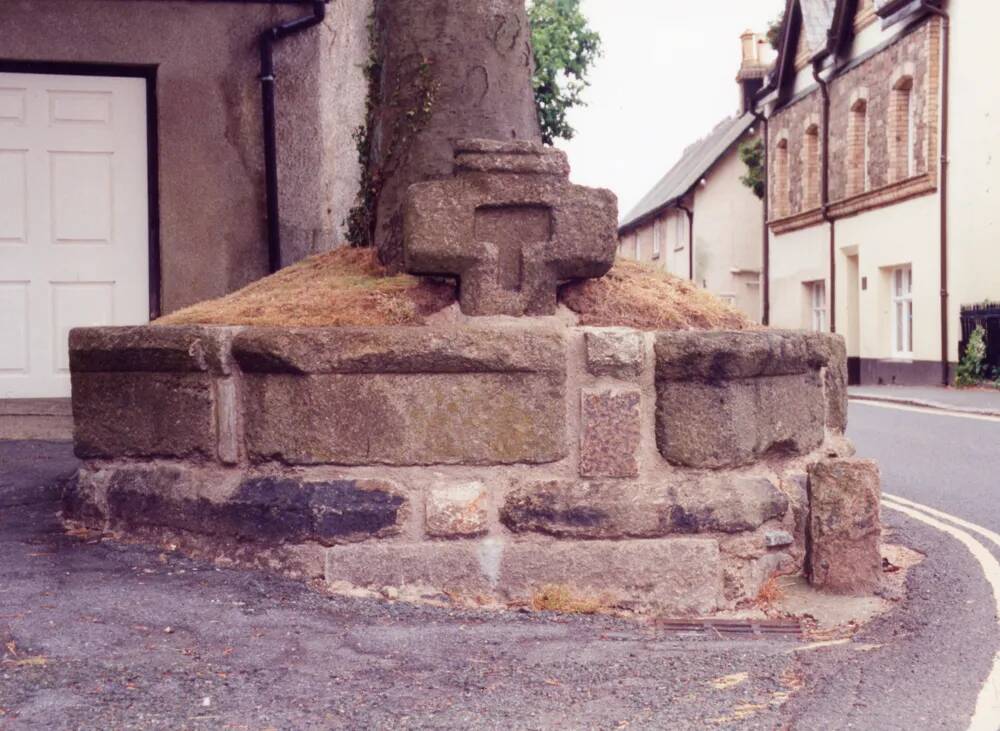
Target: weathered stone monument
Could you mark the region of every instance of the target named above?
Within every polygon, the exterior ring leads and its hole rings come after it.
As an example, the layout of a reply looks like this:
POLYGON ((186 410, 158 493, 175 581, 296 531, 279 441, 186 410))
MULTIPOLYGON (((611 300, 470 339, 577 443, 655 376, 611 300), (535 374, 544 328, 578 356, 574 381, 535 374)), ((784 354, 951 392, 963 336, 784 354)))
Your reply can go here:
POLYGON ((405 211, 405 266, 411 273, 455 275, 459 280, 461 312, 470 315, 548 315, 556 312, 558 286, 569 279, 600 277, 612 267, 616 250, 617 200, 610 191, 585 188, 568 183, 569 167, 564 153, 534 143, 463 140, 456 145, 455 178, 415 184, 409 188, 405 211))
POLYGON ((371 132, 372 151, 368 174, 377 190, 374 241, 382 261, 394 272, 403 269, 403 209, 410 184, 450 176, 456 139, 483 138, 505 141, 541 142, 541 132, 530 82, 533 70, 530 30, 524 0, 491 0, 477 3, 466 0, 375 0, 374 32, 379 72, 371 102, 375 107, 371 132))
MULTIPOLYGON (((400 250, 386 242, 385 254, 414 273, 457 277, 461 312, 437 325, 414 327, 314 328, 160 326, 75 329, 70 338, 77 454, 85 461, 66 513, 89 524, 175 542, 222 557, 324 579, 334 588, 401 589, 522 603, 551 583, 617 605, 675 613, 706 613, 752 599, 775 573, 812 573, 818 582, 835 591, 873 591, 878 579, 878 473, 872 464, 853 460, 846 438, 846 353, 837 336, 781 331, 647 333, 625 328, 578 328, 568 312, 557 318, 557 286, 569 279, 603 276, 613 262, 617 205, 610 192, 571 185, 564 155, 487 129, 496 139, 454 139, 447 173, 410 180, 389 221, 399 216, 400 250)), ((516 7, 518 2, 471 3, 383 2, 380 22, 401 22, 422 7, 446 30, 479 7, 516 7)), ((522 42, 499 10, 493 19, 514 59, 522 42)))

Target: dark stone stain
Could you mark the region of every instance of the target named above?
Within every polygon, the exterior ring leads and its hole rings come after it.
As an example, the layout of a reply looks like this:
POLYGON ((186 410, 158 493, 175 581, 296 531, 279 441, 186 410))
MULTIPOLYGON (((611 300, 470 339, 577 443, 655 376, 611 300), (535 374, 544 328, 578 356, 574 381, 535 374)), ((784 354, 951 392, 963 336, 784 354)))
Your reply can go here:
POLYGON ((223 503, 214 503, 204 499, 172 499, 168 490, 149 491, 148 485, 140 490, 132 482, 142 476, 124 474, 112 481, 107 497, 111 522, 135 526, 163 527, 265 544, 316 542, 326 545, 395 533, 399 512, 406 499, 402 496, 385 490, 361 488, 355 480, 305 482, 288 478, 261 477, 245 480, 232 498, 223 503))
POLYGON ((608 526, 609 517, 606 512, 597 508, 583 505, 559 507, 553 500, 528 499, 526 500, 509 500, 501 510, 500 518, 502 523, 514 532, 524 532, 533 531, 559 537, 587 533, 589 529, 600 529, 608 526))
POLYGON ((720 384, 727 379, 728 367, 728 362, 731 356, 728 353, 718 352, 713 354, 711 361, 707 370, 707 376, 706 380, 710 383, 716 385, 720 384))
POLYGON ((701 522, 696 515, 687 511, 682 505, 671 505, 667 517, 667 532, 689 534, 698 533, 701 529, 701 522))

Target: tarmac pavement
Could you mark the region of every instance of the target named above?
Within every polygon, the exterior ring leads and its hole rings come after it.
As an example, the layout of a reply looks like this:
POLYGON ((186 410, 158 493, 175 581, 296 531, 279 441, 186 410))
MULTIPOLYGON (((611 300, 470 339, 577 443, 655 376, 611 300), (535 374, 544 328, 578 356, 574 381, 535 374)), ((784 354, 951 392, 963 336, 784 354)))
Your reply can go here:
POLYGON ((736 640, 675 635, 651 623, 609 617, 464 610, 330 596, 300 583, 253 571, 222 569, 159 550, 66 534, 56 516, 57 483, 75 468, 67 444, 0 441, 0 728, 182 728, 279 729, 318 728, 598 728, 602 729, 791 728, 965 729, 999 636, 986 585, 970 555, 957 542, 902 517, 887 516, 902 540, 929 555, 908 577, 913 598, 842 644, 818 647, 794 639, 736 640))

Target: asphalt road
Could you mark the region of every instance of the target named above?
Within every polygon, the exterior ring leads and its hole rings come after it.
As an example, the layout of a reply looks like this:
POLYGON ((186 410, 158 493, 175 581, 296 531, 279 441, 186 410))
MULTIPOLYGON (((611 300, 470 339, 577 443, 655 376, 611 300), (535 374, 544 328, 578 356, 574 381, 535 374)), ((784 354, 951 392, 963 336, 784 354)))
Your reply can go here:
MULTIPOLYGON (((812 650, 795 641, 740 641, 677 637, 649 624, 611 618, 472 611, 330 597, 295 582, 252 571, 221 569, 150 549, 65 535, 57 519, 54 481, 75 468, 66 444, 0 443, 0 728, 201 728, 262 729, 334 728, 863 729, 966 729, 1000 638, 993 601, 979 565, 964 546, 949 536, 886 509, 896 539, 928 555, 909 577, 910 601, 863 629, 850 643, 812 650)), ((996 528, 998 512, 989 497, 997 475, 998 424, 852 405, 851 432, 862 454, 882 460, 886 490, 996 528)))
POLYGON ((854 440, 860 456, 875 458, 881 463, 883 474, 883 490, 952 514, 1000 533, 1000 420, 984 420, 925 411, 903 410, 852 402, 849 415, 849 436, 854 440))

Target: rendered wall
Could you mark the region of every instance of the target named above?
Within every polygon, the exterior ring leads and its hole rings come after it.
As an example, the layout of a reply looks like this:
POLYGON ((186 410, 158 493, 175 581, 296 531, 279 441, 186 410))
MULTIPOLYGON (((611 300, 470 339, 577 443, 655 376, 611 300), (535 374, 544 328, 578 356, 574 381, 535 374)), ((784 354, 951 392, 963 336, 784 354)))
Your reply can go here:
POLYGON ((956 361, 958 356, 960 305, 1000 299, 1000 256, 997 251, 1000 238, 1000 208, 998 201, 1000 174, 1000 136, 997 129, 997 120, 1000 115, 1000 87, 991 80, 985 80, 978 69, 994 67, 996 52, 995 29, 1000 26, 1000 7, 997 3, 952 1, 945 4, 951 15, 951 124, 949 158, 949 235, 951 251, 949 287, 950 359, 956 361))
POLYGON ((695 223, 695 280, 714 293, 733 297, 734 304, 752 319, 759 322, 761 306, 759 276, 752 274, 737 275, 731 270, 736 269, 752 272, 760 272, 762 263, 762 226, 763 204, 740 180, 746 173, 746 165, 739 159, 737 144, 704 176, 706 185, 696 187, 694 197, 695 223))
MULTIPOLYGON (((732 300, 734 305, 755 321, 760 321, 761 299, 758 276, 752 273, 761 269, 762 253, 761 229, 763 203, 739 180, 746 172, 746 167, 739 158, 738 145, 734 145, 704 176, 705 185, 697 185, 690 204, 694 211, 694 281, 712 293, 732 300), (744 274, 733 274, 732 269, 747 270, 744 274)), ((683 278, 690 277, 689 242, 689 226, 687 214, 678 208, 669 208, 653 220, 621 237, 621 256, 645 262, 683 278), (660 256, 653 258, 654 226, 660 230, 660 256), (638 257, 634 251, 635 236, 639 242, 638 257)))
MULTIPOLYGON (((45 61, 156 66, 159 137, 159 190, 163 312, 168 312, 200 300, 225 294, 266 274, 267 264, 260 99, 258 37, 264 28, 305 13, 302 6, 114 0, 13 0, 0 3, 0 59, 11 61, 45 61)), ((352 134, 363 119, 367 88, 362 67, 368 55, 366 24, 371 2, 336 0, 328 5, 328 18, 321 27, 283 42, 276 51, 278 124, 283 235, 287 262, 342 243, 341 223, 354 202, 359 172, 352 134)))

